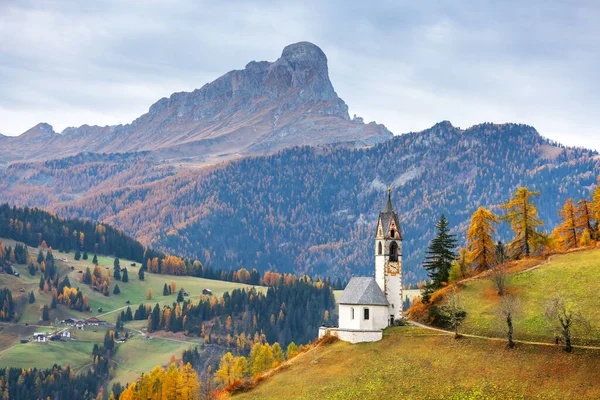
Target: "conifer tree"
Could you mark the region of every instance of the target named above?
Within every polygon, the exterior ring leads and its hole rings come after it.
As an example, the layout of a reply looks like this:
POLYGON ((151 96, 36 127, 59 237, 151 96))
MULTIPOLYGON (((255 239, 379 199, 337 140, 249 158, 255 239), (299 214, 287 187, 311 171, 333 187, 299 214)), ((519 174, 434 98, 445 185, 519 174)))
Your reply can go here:
POLYGON ((116 284, 113 291, 113 294, 117 295, 120 294, 120 290, 118 284, 116 284))
POLYGON ((57 305, 57 299, 55 295, 52 296, 51 304, 50 308, 52 309, 56 309, 57 305))
POLYGON ((113 277, 117 280, 121 280, 121 269, 120 265, 119 260, 118 258, 115 258, 114 262, 114 266, 113 277))
POLYGON ((561 246, 565 249, 574 248, 578 246, 577 218, 575 206, 573 200, 569 197, 566 201, 563 207, 559 212, 559 216, 562 218, 562 222, 557 226, 556 232, 559 236, 558 239, 561 246))
POLYGON ((169 289, 166 283, 165 282, 163 289, 163 296, 168 296, 170 294, 169 289))
POLYGON ((122 281, 123 283, 127 283, 128 281, 128 271, 126 267, 123 271, 122 277, 122 281))
POLYGON ((290 342, 288 346, 286 351, 286 355, 288 360, 293 358, 298 355, 298 350, 297 346, 294 342, 290 342))
POLYGON ((467 237, 471 260, 476 263, 476 270, 481 271, 486 270, 490 268, 494 257, 494 243, 493 236, 496 232, 496 226, 499 218, 489 210, 483 207, 479 207, 478 210, 473 213, 470 226, 467 233, 467 237))
POLYGON ((538 217, 537 210, 531 200, 534 196, 539 196, 540 192, 532 192, 524 187, 519 188, 510 201, 502 206, 507 212, 503 219, 509 221, 515 234, 514 238, 509 244, 510 249, 513 251, 515 256, 522 256, 520 255, 530 256, 534 248, 537 241, 541 235, 536 229, 544 224, 538 217))
POLYGON ((183 302, 184 300, 183 289, 180 289, 179 293, 178 291, 177 302, 183 302))
POLYGON ((138 277, 140 281, 144 281, 145 277, 144 267, 140 267, 138 273, 138 277))
POLYGON ((39 248, 37 259, 37 263, 40 264, 43 260, 44 262, 44 255, 42 250, 40 249, 39 248))
POLYGON ((591 211, 592 215, 592 216, 596 222, 596 228, 599 232, 600 230, 600 176, 598 176, 598 184, 592 195, 591 211))
POLYGON ((423 301, 428 303, 429 293, 442 287, 443 283, 448 282, 449 274, 452 264, 456 257, 454 250, 457 245, 456 235, 449 233, 449 225, 443 213, 439 221, 435 226, 438 232, 436 237, 431 241, 427 251, 423 265, 427 272, 432 282, 427 284, 423 296, 423 301))
POLYGON ((92 263, 97 266, 98 264, 98 259, 96 254, 94 254, 93 258, 92 263))
POLYGON ((577 202, 576 215, 577 213, 576 226, 577 230, 583 235, 587 230, 591 236, 595 236, 593 220, 591 208, 591 203, 587 199, 583 199, 577 202))
POLYGON ((75 252, 74 258, 76 261, 81 259, 81 254, 80 250, 76 250, 76 254, 75 252))
POLYGON ((87 251, 84 251, 83 256, 82 254, 82 259, 84 260, 88 260, 88 255, 87 251))
POLYGON ((44 321, 48 321, 50 319, 49 316, 49 310, 47 305, 44 305, 42 309, 42 320, 44 321))
POLYGON ((31 304, 35 302, 35 297, 33 292, 32 290, 29 294, 28 300, 29 304, 31 304))

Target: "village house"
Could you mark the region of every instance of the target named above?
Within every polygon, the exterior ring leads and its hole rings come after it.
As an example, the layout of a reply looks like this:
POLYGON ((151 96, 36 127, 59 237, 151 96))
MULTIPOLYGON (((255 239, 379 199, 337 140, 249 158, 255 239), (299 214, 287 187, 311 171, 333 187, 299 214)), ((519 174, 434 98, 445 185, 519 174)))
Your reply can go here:
POLYGON ((47 341, 47 337, 46 333, 37 332, 33 334, 33 340, 39 343, 46 343, 47 341))
POLYGON ((87 318, 86 323, 89 325, 95 326, 99 326, 101 322, 98 318, 94 317, 92 317, 88 319, 87 318))
POLYGON ((85 325, 83 322, 84 321, 77 321, 75 324, 76 329, 83 330, 85 325))
POLYGON ((338 301, 339 327, 319 327, 319 337, 329 334, 336 335, 342 340, 353 343, 377 341, 383 338, 383 329, 394 324, 401 318, 403 305, 402 296, 402 238, 398 216, 394 210, 391 200, 391 191, 388 189, 388 198, 385 208, 379 215, 375 235, 375 277, 353 277, 344 290, 338 301))
POLYGON ((71 338, 71 334, 70 330, 66 329, 64 330, 60 333, 63 338, 67 338, 69 339, 71 338))
POLYGON ((212 295, 212 291, 209 289, 203 289, 202 294, 203 295, 207 295, 211 296, 212 295))

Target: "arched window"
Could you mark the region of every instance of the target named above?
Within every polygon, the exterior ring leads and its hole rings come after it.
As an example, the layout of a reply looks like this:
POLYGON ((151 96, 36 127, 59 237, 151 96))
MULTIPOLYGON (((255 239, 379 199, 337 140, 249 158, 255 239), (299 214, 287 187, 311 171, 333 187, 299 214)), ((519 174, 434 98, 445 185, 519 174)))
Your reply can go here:
POLYGON ((381 255, 382 253, 382 244, 380 241, 378 244, 378 255, 381 255))
POLYGON ((354 309, 355 308, 351 307, 351 318, 353 321, 355 317, 354 314, 354 309))
POLYGON ((395 238, 395 230, 393 229, 391 229, 390 233, 390 237, 393 238, 395 238))
POLYGON ((398 257, 398 246, 396 242, 392 242, 390 246, 390 260, 393 261, 397 261, 398 257))

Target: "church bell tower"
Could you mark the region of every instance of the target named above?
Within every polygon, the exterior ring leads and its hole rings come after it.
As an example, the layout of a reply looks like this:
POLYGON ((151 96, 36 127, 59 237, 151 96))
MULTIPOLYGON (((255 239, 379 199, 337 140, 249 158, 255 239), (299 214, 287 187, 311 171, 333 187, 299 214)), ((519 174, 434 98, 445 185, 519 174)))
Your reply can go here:
POLYGON ((389 323, 391 325, 397 320, 401 319, 403 306, 402 273, 402 236, 397 213, 394 210, 391 200, 391 189, 388 189, 388 197, 386 205, 384 209, 379 215, 375 240, 375 257, 376 281, 389 302, 389 314, 390 318, 389 323))

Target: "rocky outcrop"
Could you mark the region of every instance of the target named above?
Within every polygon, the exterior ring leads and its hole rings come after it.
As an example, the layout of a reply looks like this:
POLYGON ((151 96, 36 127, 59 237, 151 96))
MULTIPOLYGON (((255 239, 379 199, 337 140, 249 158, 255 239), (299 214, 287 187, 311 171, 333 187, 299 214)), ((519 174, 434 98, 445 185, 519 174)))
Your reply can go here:
POLYGON ((175 93, 154 103, 147 113, 127 125, 101 127, 84 125, 77 128, 67 128, 58 136, 48 124, 40 124, 9 143, 13 154, 20 154, 29 159, 40 159, 61 157, 85 151, 101 153, 147 151, 157 152, 161 158, 174 161, 183 159, 199 163, 212 163, 245 155, 266 154, 291 146, 337 143, 351 143, 358 146, 371 145, 390 139, 392 135, 384 126, 373 123, 364 124, 361 118, 349 119, 347 105, 337 95, 329 78, 327 58, 321 49, 312 43, 302 42, 285 47, 280 58, 274 62, 252 61, 242 70, 234 70, 192 92, 175 93), (29 141, 41 139, 47 142, 49 148, 27 150, 29 141))

